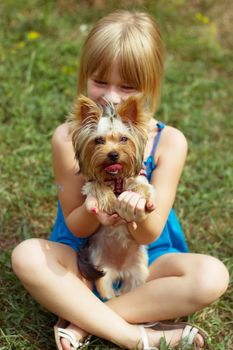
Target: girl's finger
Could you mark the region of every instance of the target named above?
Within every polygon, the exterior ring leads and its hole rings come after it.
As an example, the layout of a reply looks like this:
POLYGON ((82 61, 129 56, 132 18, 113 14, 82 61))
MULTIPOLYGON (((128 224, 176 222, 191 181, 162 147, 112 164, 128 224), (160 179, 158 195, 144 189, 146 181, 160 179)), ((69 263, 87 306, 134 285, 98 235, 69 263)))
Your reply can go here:
POLYGON ((126 191, 122 192, 118 197, 118 199, 117 202, 120 203, 125 202, 127 199, 128 197, 129 199, 130 195, 131 197, 134 192, 130 191, 126 191))
POLYGON ((125 220, 121 218, 120 218, 112 224, 114 225, 112 226, 118 226, 127 224, 126 220, 125 220))
POLYGON ((87 211, 92 213, 97 214, 98 210, 98 203, 95 197, 90 195, 88 196, 87 197, 85 203, 87 211))
POLYGON ((127 208, 127 204, 130 199, 133 195, 133 192, 126 191, 122 193, 121 194, 118 198, 117 202, 116 203, 116 208, 118 213, 121 212, 125 213, 125 212, 127 208))
POLYGON ((132 221, 134 222, 130 222, 127 224, 129 231, 131 230, 135 231, 137 229, 137 225, 136 222, 132 221))
POLYGON ((135 220, 138 221, 142 220, 145 216, 146 212, 145 213, 146 201, 145 199, 141 197, 138 201, 135 209, 135 220))
POLYGON ((133 217, 132 216, 136 216, 137 212, 137 208, 140 203, 144 201, 142 197, 137 193, 134 193, 134 196, 131 196, 131 197, 127 203, 126 211, 129 216, 130 214, 131 218, 132 219, 128 221, 132 221, 133 217))
POLYGON ((155 205, 154 202, 150 201, 149 200, 146 204, 146 209, 150 212, 154 210, 155 209, 155 205))
POLYGON ((129 192, 125 193, 123 198, 118 202, 118 207, 117 211, 121 217, 125 219, 126 221, 130 222, 135 219, 134 218, 135 212, 135 208, 139 199, 139 195, 136 193, 132 192, 129 192))
POLYGON ((111 215, 110 218, 115 221, 118 219, 119 219, 119 215, 116 213, 115 213, 111 215))

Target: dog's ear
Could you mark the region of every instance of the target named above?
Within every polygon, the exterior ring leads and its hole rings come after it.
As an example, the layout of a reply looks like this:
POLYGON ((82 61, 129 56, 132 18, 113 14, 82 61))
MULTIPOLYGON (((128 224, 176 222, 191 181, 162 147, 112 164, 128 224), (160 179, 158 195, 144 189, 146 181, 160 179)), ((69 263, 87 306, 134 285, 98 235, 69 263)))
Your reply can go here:
POLYGON ((89 98, 83 95, 79 95, 81 96, 78 96, 74 104, 74 106, 72 114, 72 119, 81 122, 85 121, 86 119, 99 120, 102 114, 102 109, 93 101, 89 98))
POLYGON ((145 98, 142 94, 138 94, 130 97, 126 100, 120 103, 117 107, 117 113, 121 118, 124 122, 131 122, 135 124, 141 121, 144 121, 145 118, 144 111, 145 98))

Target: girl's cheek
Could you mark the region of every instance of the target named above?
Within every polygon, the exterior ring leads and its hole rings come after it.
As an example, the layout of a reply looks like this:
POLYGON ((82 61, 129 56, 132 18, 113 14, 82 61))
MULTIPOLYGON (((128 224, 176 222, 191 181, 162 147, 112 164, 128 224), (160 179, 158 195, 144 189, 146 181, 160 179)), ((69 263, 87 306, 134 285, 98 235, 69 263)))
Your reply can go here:
POLYGON ((93 100, 95 100, 95 94, 93 90, 91 89, 87 89, 87 93, 88 97, 92 99, 93 100))
POLYGON ((103 93, 102 90, 96 87, 92 86, 88 86, 87 93, 89 97, 90 98, 94 100, 94 101, 98 100, 99 97, 102 96, 103 93))

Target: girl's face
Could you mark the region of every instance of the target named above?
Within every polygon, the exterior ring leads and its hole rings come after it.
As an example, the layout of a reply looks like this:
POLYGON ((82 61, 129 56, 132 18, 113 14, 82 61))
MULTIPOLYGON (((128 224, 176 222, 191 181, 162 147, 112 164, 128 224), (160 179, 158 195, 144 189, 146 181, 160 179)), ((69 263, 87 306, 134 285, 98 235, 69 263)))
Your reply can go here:
POLYGON ((97 74, 94 74, 88 78, 87 85, 87 91, 88 97, 97 102, 104 104, 106 103, 105 99, 106 99, 116 105, 125 100, 132 95, 139 92, 135 87, 130 85, 122 80, 119 73, 118 65, 115 64, 109 75, 107 79, 100 79, 97 74))

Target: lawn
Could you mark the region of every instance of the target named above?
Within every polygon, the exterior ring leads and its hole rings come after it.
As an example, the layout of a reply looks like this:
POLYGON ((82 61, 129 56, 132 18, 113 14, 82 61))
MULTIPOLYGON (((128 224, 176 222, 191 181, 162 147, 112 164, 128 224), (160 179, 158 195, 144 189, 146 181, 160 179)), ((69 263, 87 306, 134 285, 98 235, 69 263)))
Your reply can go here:
MULTIPOLYGON (((51 230, 56 212, 57 198, 51 164, 51 149, 50 140, 54 129, 64 120, 70 109, 76 92, 77 71, 82 43, 88 30, 96 19, 116 8, 135 8, 149 11, 157 20, 161 28, 166 46, 166 70, 161 105, 155 117, 182 130, 187 137, 189 145, 189 155, 178 190, 175 207, 192 251, 213 255, 223 261, 229 269, 232 279, 233 267, 232 253, 233 249, 232 224, 233 210, 232 194, 233 182, 233 130, 232 39, 233 7, 230 1, 205 0, 107 1, 107 6, 99 10, 88 6, 88 1, 62 0, 24 0, 5 0, 0 3, 0 261, 1 268, 0 285, 0 350, 46 350, 55 349, 52 330, 56 318, 36 303, 24 289, 12 272, 10 263, 11 251, 18 242, 31 237, 48 237, 51 230)), ((230 288, 221 299, 209 307, 189 317, 190 321, 199 325, 209 332, 214 350, 231 350, 233 346, 233 313, 232 292, 230 288)), ((117 349, 112 345, 95 338, 87 349, 117 349)))

